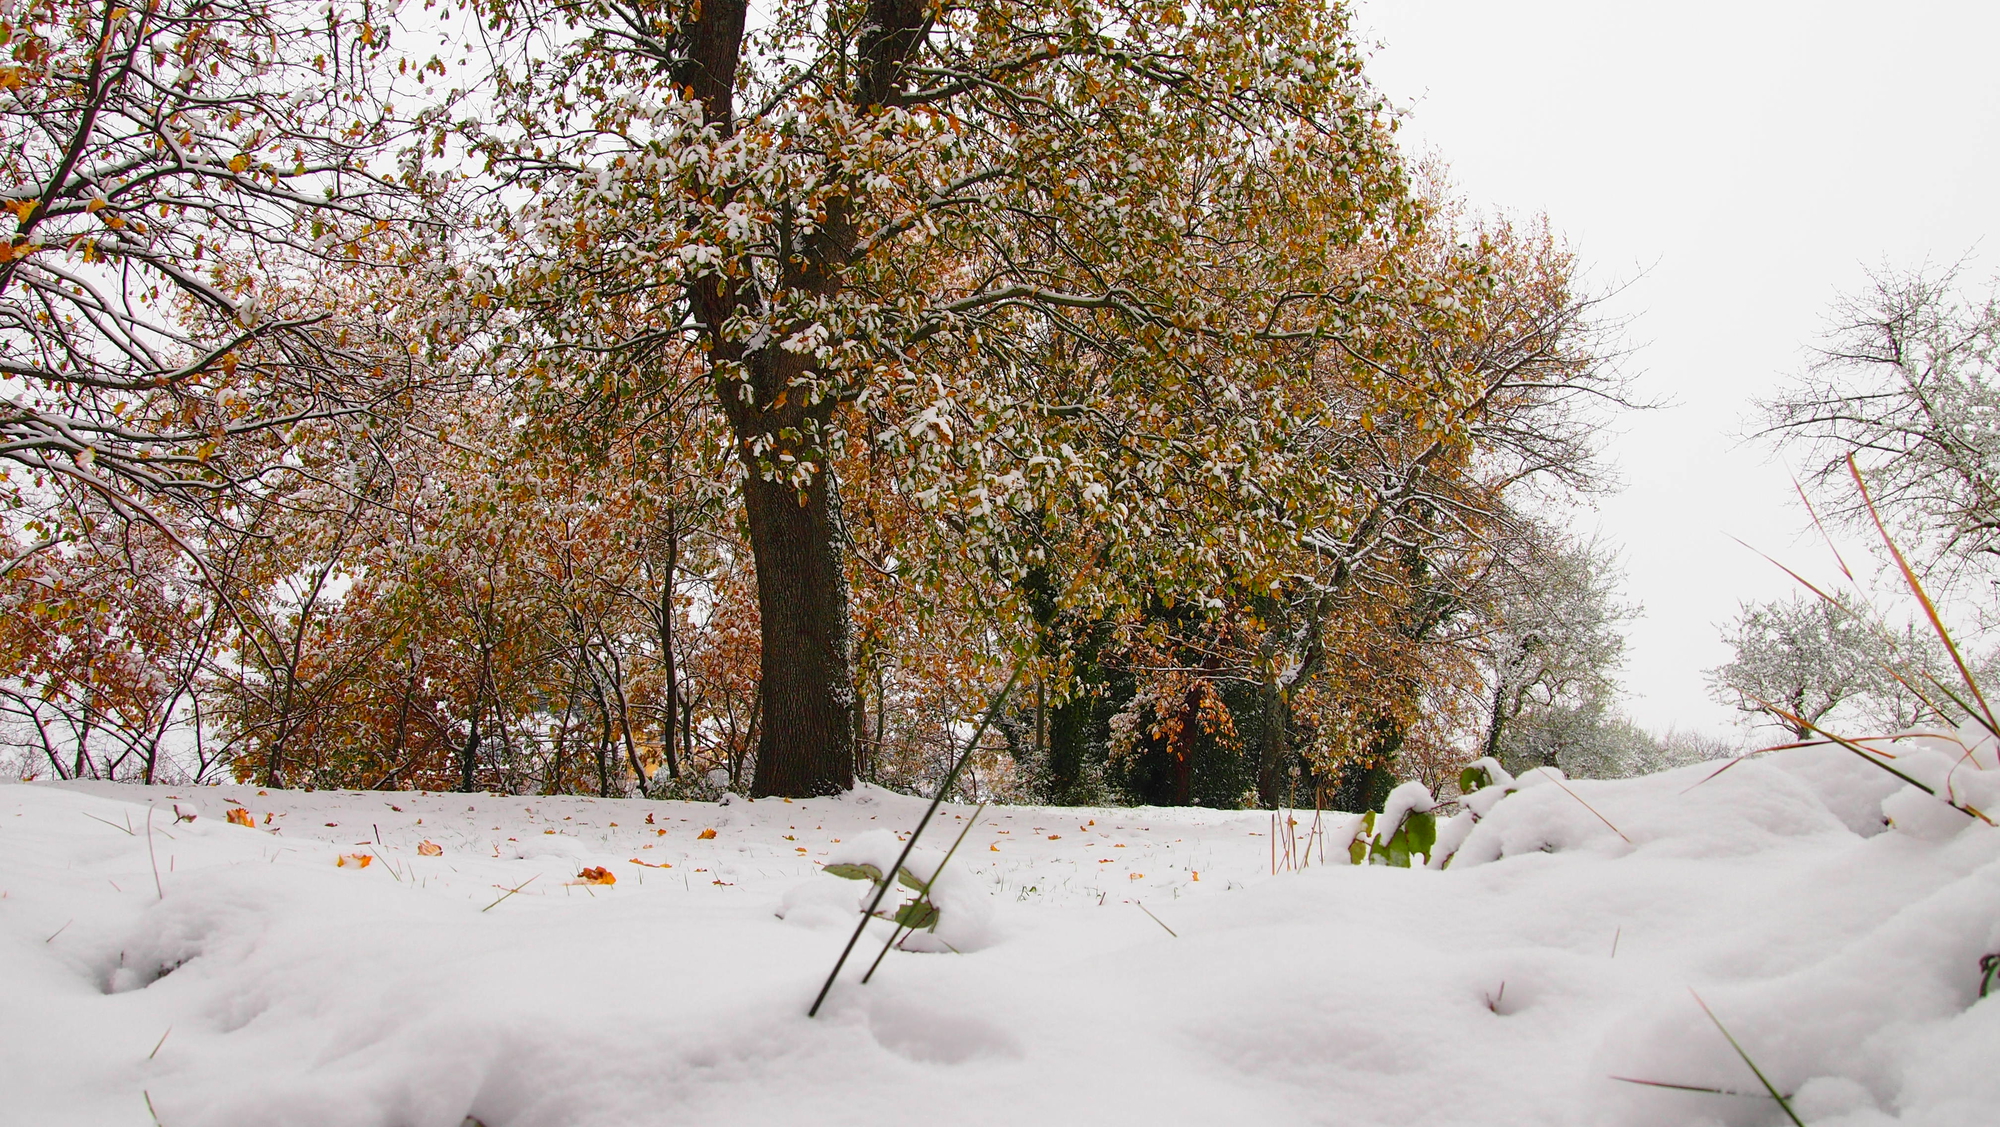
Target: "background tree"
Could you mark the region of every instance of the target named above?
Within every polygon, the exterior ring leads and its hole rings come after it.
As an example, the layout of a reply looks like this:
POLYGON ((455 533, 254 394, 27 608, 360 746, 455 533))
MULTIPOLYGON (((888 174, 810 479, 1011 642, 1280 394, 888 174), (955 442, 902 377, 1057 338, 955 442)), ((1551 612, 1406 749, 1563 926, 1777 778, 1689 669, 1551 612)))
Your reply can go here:
POLYGON ((805 795, 843 787, 851 777, 854 698, 841 512, 829 467, 849 442, 888 438, 899 463, 953 457, 965 409, 996 431, 1049 405, 1039 394, 965 395, 963 376, 1007 377, 1006 343, 1076 340, 1128 398, 1150 389, 1223 400, 1251 393, 1277 333, 1311 333, 1337 319, 1337 288, 1323 278, 1327 247, 1353 244, 1388 216, 1402 189, 1380 103, 1361 80, 1343 9, 1289 2, 1156 7, 1077 0, 1050 9, 997 0, 943 8, 878 0, 864 5, 786 7, 748 35, 742 4, 617 4, 590 9, 501 6, 496 14, 514 29, 561 20, 570 39, 507 77, 517 142, 486 138, 497 165, 539 198, 515 223, 524 250, 515 293, 536 312, 539 340, 632 361, 693 334, 744 465, 744 510, 758 570, 764 690, 756 791, 805 795))
POLYGON ((1806 455, 1828 512, 1866 528, 1868 517, 1847 476, 1846 458, 1853 453, 1885 518, 1909 547, 1926 549, 1932 563, 1945 565, 1945 574, 1989 577, 2000 545, 2000 292, 1973 293, 1962 283, 1962 268, 1875 272, 1868 291, 1844 298, 1836 305, 1818 358, 1785 393, 1766 404, 1769 435, 1806 455))
POLYGON ((1482 753, 1513 764, 1556 766, 1566 750, 1584 744, 1602 723, 1617 688, 1615 675, 1624 658, 1624 626, 1640 612, 1617 599, 1622 572, 1615 555, 1600 542, 1570 540, 1554 529, 1534 528, 1514 543, 1499 568, 1491 631, 1483 647, 1489 694, 1482 753))
POLYGON ((1707 673, 1711 695, 1748 713, 1767 715, 1790 730, 1796 739, 1806 739, 1812 734, 1808 724, 1816 724, 1844 704, 1878 692, 1886 676, 1878 663, 1883 650, 1868 623, 1828 600, 1797 594, 1786 600, 1743 607, 1737 619, 1725 629, 1724 639, 1734 649, 1733 659, 1707 673), (1799 720, 1786 720, 1772 712, 1773 705, 1790 713, 1799 720))

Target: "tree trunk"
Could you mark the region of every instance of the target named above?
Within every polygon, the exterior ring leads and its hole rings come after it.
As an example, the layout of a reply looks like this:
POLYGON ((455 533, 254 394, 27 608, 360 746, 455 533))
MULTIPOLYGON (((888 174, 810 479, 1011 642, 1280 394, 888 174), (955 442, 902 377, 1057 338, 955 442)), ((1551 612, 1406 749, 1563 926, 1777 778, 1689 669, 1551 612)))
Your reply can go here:
POLYGON ((823 471, 803 491, 750 474, 743 485, 757 577, 761 630, 761 721, 752 796, 810 797, 838 793, 852 787, 854 779, 854 697, 849 614, 837 500, 823 471))
POLYGON ((680 678, 676 652, 676 611, 674 600, 679 548, 679 525, 670 521, 668 532, 668 544, 659 609, 659 639, 662 651, 667 703, 662 745, 666 769, 670 780, 679 780, 679 766, 675 745, 680 736, 679 722, 682 715, 680 678))
POLYGON ((479 723, 481 714, 480 699, 476 696, 470 719, 470 728, 467 741, 461 753, 461 791, 467 793, 475 792, 477 757, 481 736, 479 723))
POLYGON ((1501 676, 1496 675, 1496 679, 1484 749, 1484 755, 1498 762, 1500 753, 1500 743, 1506 721, 1504 687, 1501 676))
POLYGON ((1259 803, 1267 809, 1276 809, 1283 797, 1285 758, 1289 751, 1290 703, 1289 693, 1275 676, 1267 676, 1260 688, 1260 709, 1261 719, 1257 784, 1259 803))
POLYGON ((1203 692, 1203 684, 1198 681, 1186 691, 1182 705, 1179 728, 1170 750, 1173 778, 1172 804, 1176 806, 1190 806, 1193 801, 1192 789, 1194 761, 1203 692))

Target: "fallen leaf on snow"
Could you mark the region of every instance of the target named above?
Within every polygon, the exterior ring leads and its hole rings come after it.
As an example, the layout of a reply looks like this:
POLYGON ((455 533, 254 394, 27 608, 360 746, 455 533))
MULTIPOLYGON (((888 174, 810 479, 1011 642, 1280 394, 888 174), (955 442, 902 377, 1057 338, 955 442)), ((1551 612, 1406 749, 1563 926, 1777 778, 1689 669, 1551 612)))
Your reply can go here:
POLYGON ((423 840, 418 847, 418 853, 423 856, 438 856, 442 854, 443 850, 441 846, 429 840, 423 840))
POLYGON ((716 838, 716 831, 712 828, 705 828, 696 836, 700 840, 706 840, 716 838))
POLYGON ((226 812, 225 818, 228 823, 249 827, 253 827, 255 823, 253 817, 248 810, 240 807, 231 809, 226 812))
POLYGON ((585 867, 578 875, 579 883, 602 885, 616 884, 616 876, 600 866, 585 867))
POLYGON ((365 868, 372 863, 373 856, 369 854, 357 853, 338 855, 336 861, 336 867, 344 867, 350 864, 361 868, 365 868))

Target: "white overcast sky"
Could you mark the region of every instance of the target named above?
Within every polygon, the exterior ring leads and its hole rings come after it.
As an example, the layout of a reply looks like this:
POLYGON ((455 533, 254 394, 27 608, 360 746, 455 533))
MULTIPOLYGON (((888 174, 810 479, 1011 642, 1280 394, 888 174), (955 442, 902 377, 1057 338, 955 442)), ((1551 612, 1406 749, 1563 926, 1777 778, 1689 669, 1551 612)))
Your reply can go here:
POLYGON ((1376 85, 1408 111, 1405 143, 1441 154, 1471 202, 1521 215, 1544 211, 1579 251, 1599 289, 1630 281, 1617 299, 1641 396, 1672 399, 1675 407, 1625 418, 1611 448, 1628 488, 1585 515, 1625 549, 1629 595, 1647 608, 1629 636, 1628 711, 1643 724, 1724 731, 1735 715, 1706 699, 1700 671, 1727 658, 1717 630, 1742 600, 1787 594, 1790 581, 1730 539, 1737 537, 1786 561, 1817 566, 1826 553, 1804 534, 1788 469, 1761 446, 1742 442, 1755 400, 1800 366, 1834 296, 1863 284, 1866 267, 1954 261, 1971 250, 1976 278, 2000 272, 2000 242, 1990 239, 2000 195, 2000 2, 1642 3, 1613 0, 1359 0, 1359 31, 1378 44, 1370 68, 1376 85))

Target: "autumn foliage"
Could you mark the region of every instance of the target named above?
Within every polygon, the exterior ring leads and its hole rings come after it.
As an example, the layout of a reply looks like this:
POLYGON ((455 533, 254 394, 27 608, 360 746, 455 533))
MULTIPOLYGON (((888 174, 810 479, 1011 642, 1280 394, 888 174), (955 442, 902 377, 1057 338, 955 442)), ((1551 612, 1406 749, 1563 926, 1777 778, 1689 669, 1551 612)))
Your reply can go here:
POLYGON ((438 18, 483 21, 491 57, 430 58, 357 10, 323 14, 351 66, 290 54, 203 71, 229 114, 175 101, 150 110, 138 85, 58 86, 109 44, 136 70, 191 66, 220 34, 255 38, 305 10, 158 5, 139 11, 47 0, 10 9, 6 188, 19 221, 0 283, 8 379, 31 390, 8 420, 0 707, 23 770, 72 777, 239 777, 267 785, 711 796, 725 789, 808 794, 855 779, 929 786, 1010 670, 1025 671, 960 787, 983 798, 1228 804, 1373 800, 1392 772, 1442 779, 1474 752, 1480 642, 1528 495, 1588 486, 1600 403, 1617 396, 1567 250, 1541 226, 1469 219, 1436 172, 1405 160, 1337 3, 854 5, 781 7, 722 59, 695 58, 736 5, 489 3, 438 18), (114 317, 35 320, 34 302, 94 300, 52 265, 65 255, 151 287, 114 317), (64 154, 101 143, 158 162, 147 136, 197 137, 196 166, 92 184, 64 154), (73 96, 108 109, 106 135, 61 147, 28 130, 73 96), (186 196, 145 194, 178 175, 186 196))

